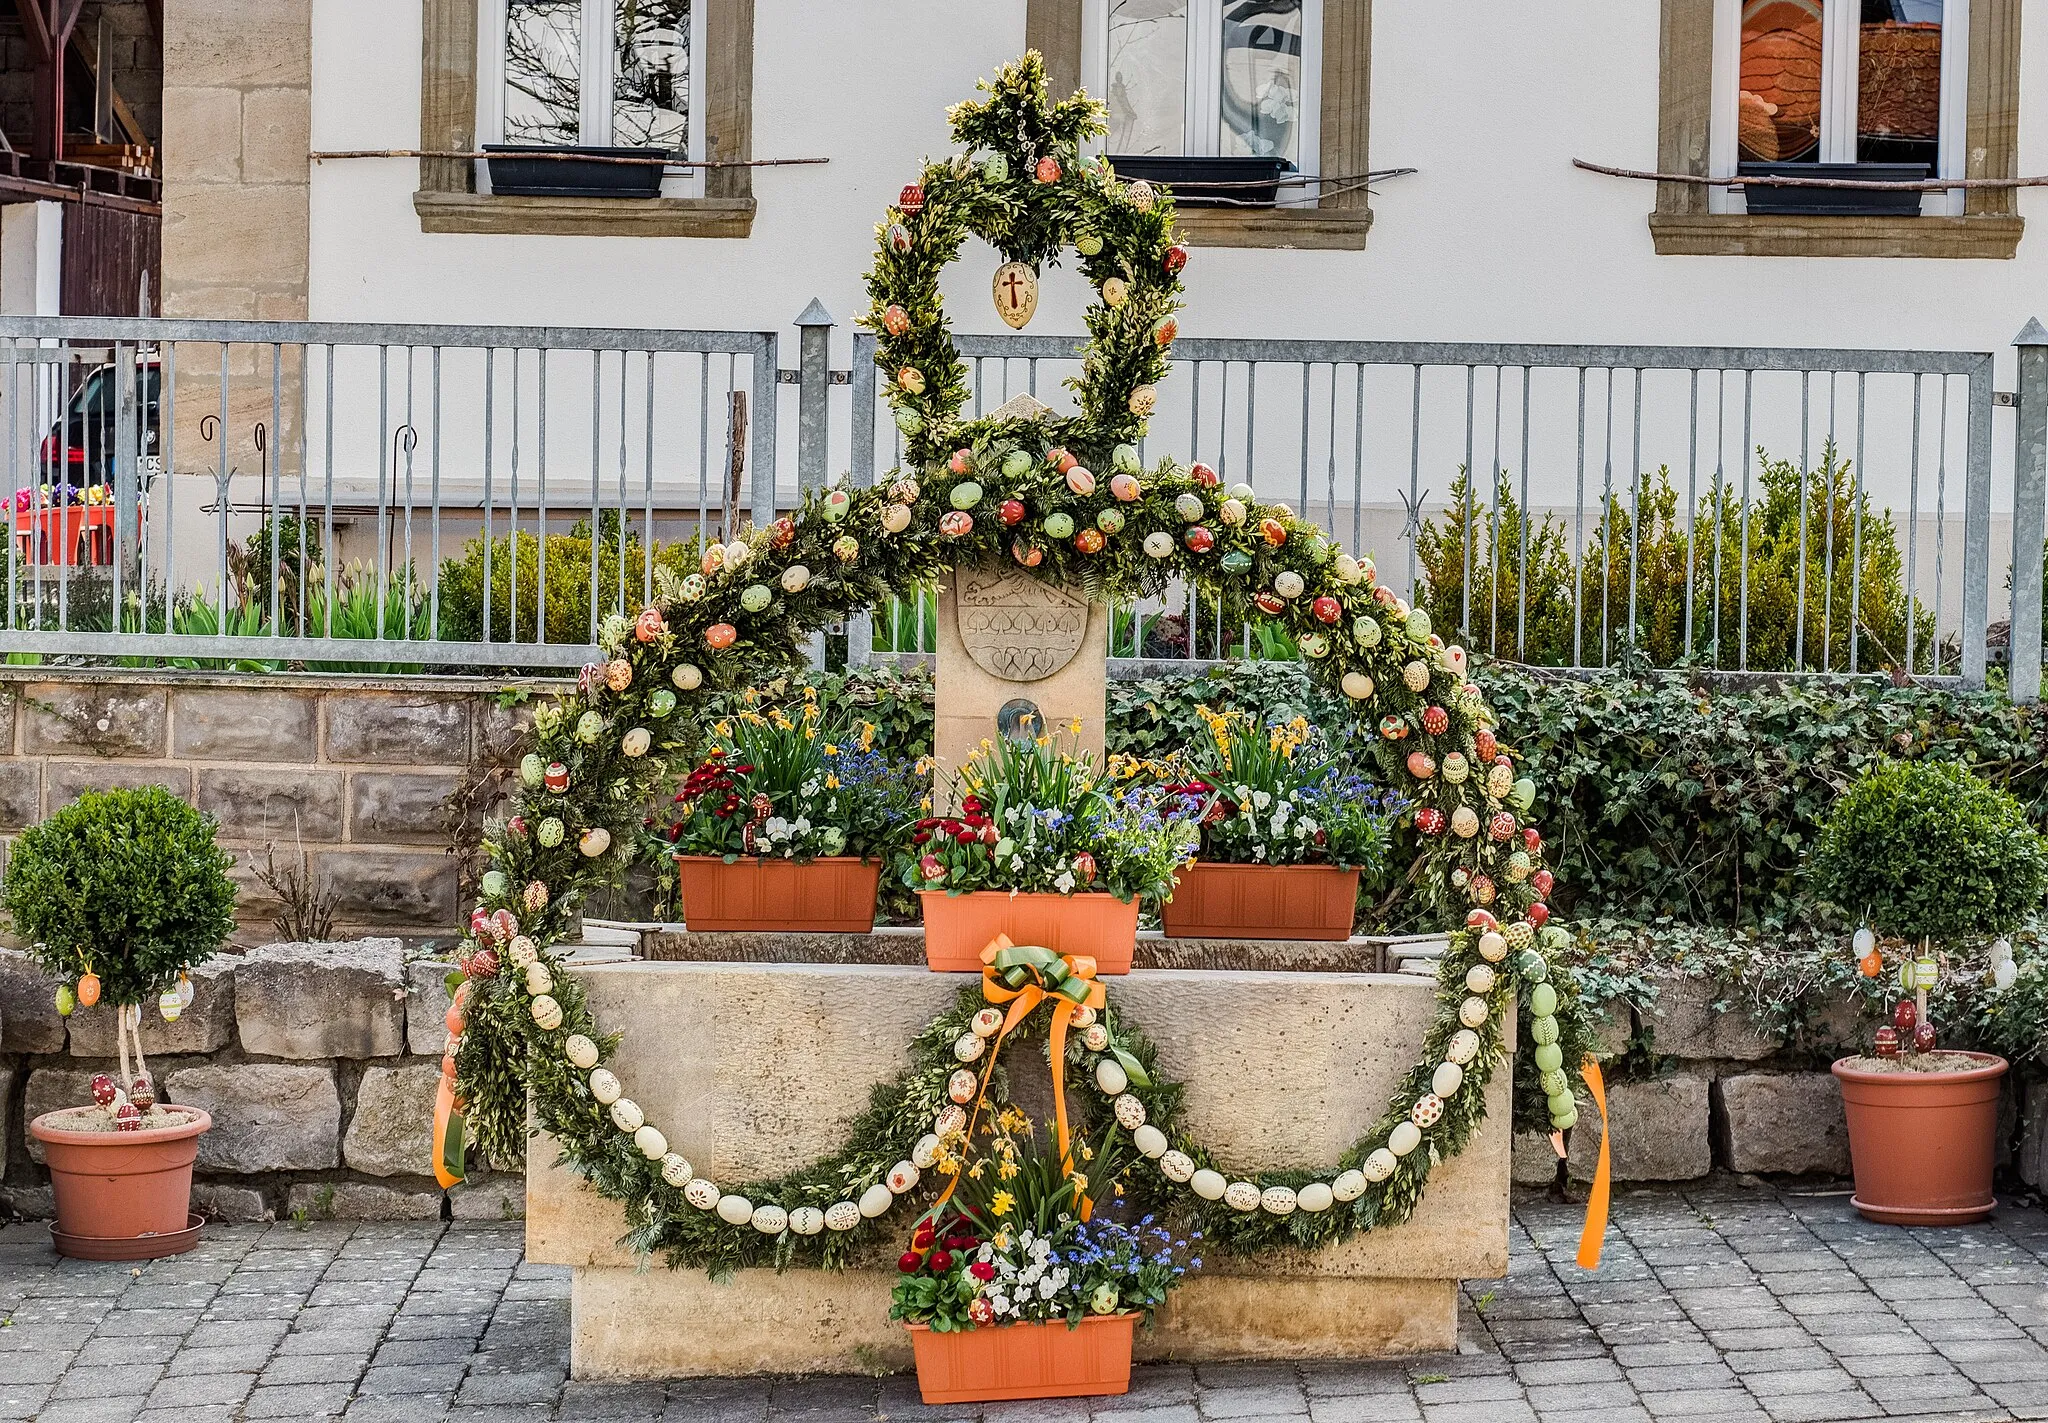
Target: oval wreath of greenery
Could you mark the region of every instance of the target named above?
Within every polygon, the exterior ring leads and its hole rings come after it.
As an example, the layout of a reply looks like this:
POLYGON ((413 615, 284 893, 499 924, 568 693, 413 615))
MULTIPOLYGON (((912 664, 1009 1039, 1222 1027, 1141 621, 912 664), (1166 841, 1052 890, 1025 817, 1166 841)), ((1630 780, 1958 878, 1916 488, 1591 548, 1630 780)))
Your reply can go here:
MULTIPOLYGON (((657 573, 656 599, 635 618, 609 617, 576 692, 537 708, 513 817, 489 827, 481 900, 472 917, 447 1071, 479 1149, 497 1162, 517 1161, 525 1143, 528 1105, 569 1166, 626 1209, 631 1249, 713 1268, 849 1261, 896 1197, 923 1198, 904 1161, 924 1155, 982 991, 971 986, 912 1042, 910 1069, 876 1089, 840 1152, 777 1179, 715 1186, 673 1151, 603 1064, 615 1047, 553 952, 585 893, 621 873, 642 814, 704 699, 786 671, 809 632, 956 563, 1008 556, 1103 595, 1135 596, 1177 577, 1199 582, 1293 632, 1312 668, 1354 701, 1380 773, 1413 800, 1429 890, 1457 928, 1439 974, 1437 1021, 1383 1116, 1331 1170, 1246 1173, 1266 1208, 1235 1206, 1179 1189, 1211 1157, 1179 1124, 1180 1089, 1156 1073, 1151 1044, 1107 1002, 1095 1051, 1077 1034, 1067 1039, 1070 1068, 1092 1083, 1105 1059, 1171 1148, 1128 1176, 1127 1190, 1199 1214, 1212 1237, 1238 1247, 1322 1243, 1410 1215, 1434 1163, 1458 1152, 1484 1117, 1484 1087, 1505 1055, 1504 1021, 1519 999, 1529 1014, 1517 1114, 1527 1125, 1569 1128, 1577 1113, 1565 1066, 1579 1062, 1587 1040, 1575 990, 1555 958, 1570 937, 1547 919, 1540 835, 1525 820, 1535 787, 1516 777, 1461 652, 1292 510, 1220 488, 1202 467, 1136 467, 1150 384, 1165 373, 1185 252, 1174 243, 1172 201, 1078 152, 1102 127, 1103 107, 1082 95, 1050 103, 1035 52, 1003 70, 950 116, 963 155, 930 164, 881 226, 868 315, 912 463, 883 487, 814 491, 796 512, 724 548, 707 545, 700 574, 657 573), (1062 420, 956 420, 966 392, 937 293, 938 275, 973 231, 1016 260, 1047 261, 1073 242, 1091 284, 1121 283, 1091 309, 1078 415, 1062 420), (1106 465, 1113 481, 1070 477, 1106 465)), ((1084 1133, 1138 1115, 1108 1091, 1084 1093, 1084 1133)), ((989 1099, 1007 1100, 1003 1070, 990 1067, 989 1099)))

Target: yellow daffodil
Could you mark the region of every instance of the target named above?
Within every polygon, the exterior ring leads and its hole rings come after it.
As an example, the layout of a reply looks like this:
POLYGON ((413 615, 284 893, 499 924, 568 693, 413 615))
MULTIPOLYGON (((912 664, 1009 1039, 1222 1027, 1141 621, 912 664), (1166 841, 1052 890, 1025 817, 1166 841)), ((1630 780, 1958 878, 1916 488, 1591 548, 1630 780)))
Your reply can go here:
MULTIPOLYGON (((989 1208, 992 1215, 999 1217, 1007 1216, 1015 1206, 1015 1199, 1011 1193, 999 1190, 991 1199, 989 1208)), ((1006 1248, 1006 1243, 998 1248, 1006 1248)), ((1004 1238, 999 1236, 999 1240, 1004 1238)))

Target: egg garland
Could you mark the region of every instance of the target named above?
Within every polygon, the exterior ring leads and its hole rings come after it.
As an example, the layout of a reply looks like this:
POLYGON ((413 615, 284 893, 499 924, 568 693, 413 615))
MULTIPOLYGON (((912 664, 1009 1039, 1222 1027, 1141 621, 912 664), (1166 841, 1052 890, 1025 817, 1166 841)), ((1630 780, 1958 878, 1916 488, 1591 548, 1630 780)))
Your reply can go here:
MULTIPOLYGON (((1127 1065, 1133 1047, 1102 1022, 1069 1039, 1087 1066, 1089 1109, 1106 1122, 1140 1111, 1133 1176, 1176 1191, 1218 1175, 1217 1228, 1232 1243, 1311 1243, 1406 1217, 1433 1161, 1455 1153, 1484 1113, 1484 1091, 1517 1000, 1527 1000, 1525 1053, 1543 1050, 1537 1109, 1557 1128, 1577 1121, 1569 1076, 1585 1043, 1570 988, 1555 964, 1569 937, 1547 922, 1552 881, 1531 814, 1537 789, 1498 739, 1463 652, 1434 634, 1428 616, 1378 583, 1371 561, 1333 548, 1323 531, 1209 471, 1142 463, 1131 395, 1165 377, 1179 292, 1176 272, 1150 263, 1171 242, 1171 202, 1156 195, 1141 209, 1103 165, 1067 161, 1057 182, 1100 240, 1082 258, 1125 281, 1125 310, 1112 325, 1142 345, 1110 389, 1099 365, 1082 373, 1080 414, 1066 421, 954 423, 966 391, 941 312, 893 294, 889 336, 916 349, 882 351, 886 370, 917 369, 925 390, 892 395, 911 464, 879 487, 815 490, 772 527, 706 550, 698 571, 654 570, 654 598, 635 616, 612 614, 598 629, 603 660, 585 671, 576 692, 534 708, 530 749, 519 759, 514 815, 486 827, 485 925, 470 936, 518 969, 472 979, 478 1009, 456 1047, 457 1084, 480 1147, 509 1159, 524 1147, 528 1103, 576 1168, 625 1200, 641 1247, 711 1264, 763 1263, 797 1239, 841 1262, 874 1204, 892 1166, 907 1160, 932 1179, 912 1150, 960 1108, 948 1091, 983 1005, 947 1017, 943 1039, 918 1038, 918 1061, 946 1068, 924 1088, 945 1107, 904 1141, 895 1122, 873 1128, 874 1145, 838 1159, 837 1176, 863 1189, 824 1193, 825 1162, 801 1171, 783 1191, 743 1182, 699 1205, 685 1195, 701 1179, 645 1154, 656 1138, 620 1131, 588 1084, 610 1046, 554 952, 589 890, 607 877, 705 696, 757 682, 760 668, 794 663, 807 633, 963 559, 1009 554, 1014 532, 1071 531, 1041 550, 1040 577, 1087 576, 1104 596, 1184 577, 1243 598, 1315 650, 1306 665, 1354 705, 1381 777, 1411 800, 1427 858, 1422 884, 1454 921, 1469 913, 1443 962, 1449 1002, 1375 1128, 1327 1172, 1221 1173, 1127 1065), (752 1206, 746 1226, 728 1227, 714 1209, 729 1194, 752 1206), (1221 1200, 1238 1180, 1259 1188, 1259 1206, 1241 1212, 1221 1200), (530 996, 521 975, 538 960, 553 992, 530 996), (763 1206, 784 1211, 784 1229, 767 1237, 755 1222, 763 1206), (1014 497, 1025 509, 1018 529, 1002 524, 996 506, 1014 497), (1124 1088, 1105 1094, 1100 1060, 1125 1072, 1124 1088), (1264 1208, 1272 1187, 1293 1192, 1291 1213, 1264 1208), (1426 1095, 1442 1104, 1424 1128, 1414 1110, 1426 1095), (1523 959, 1532 947, 1544 965, 1539 980, 1523 959)), ((1077 138, 1090 121, 1088 101, 1047 102, 1034 59, 1000 74, 984 106, 966 108, 955 132, 971 148, 1002 149, 1003 117, 1040 104, 1077 138)), ((930 224, 945 204, 927 200, 917 212, 892 214, 913 259, 944 264, 947 233, 930 224)), ((941 162, 926 169, 957 185, 1005 181, 994 166, 941 162)), ((878 297, 909 271, 883 255, 869 284, 878 297)))

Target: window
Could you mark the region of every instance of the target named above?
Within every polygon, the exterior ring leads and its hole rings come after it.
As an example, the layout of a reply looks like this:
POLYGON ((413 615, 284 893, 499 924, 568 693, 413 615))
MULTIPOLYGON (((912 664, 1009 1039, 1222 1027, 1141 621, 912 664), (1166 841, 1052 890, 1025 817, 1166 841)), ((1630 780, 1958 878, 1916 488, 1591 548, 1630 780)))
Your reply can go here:
MULTIPOLYGON (((1896 165, 1870 174, 1882 178, 1962 177, 1965 173, 1970 0, 1716 0, 1711 177, 1751 172, 1793 172, 1812 165, 1896 165)), ((1799 193, 1807 206, 1814 201, 1848 203, 1847 212, 1871 212, 1887 195, 1841 189, 1824 197, 1815 190, 1777 189, 1767 201, 1782 203, 1799 193)), ((1712 189, 1710 212, 1756 211, 1766 200, 1762 190, 1712 189)), ((1917 210, 1927 215, 1960 215, 1967 209, 1961 189, 1923 195, 1917 210)))
MULTIPOLYGON (((690 0, 486 0, 479 5, 477 127, 480 142, 556 147, 569 146, 656 148, 681 158, 703 154, 704 105, 693 102, 692 55, 703 53, 703 6, 690 0)), ((665 175, 663 196, 694 196, 702 191, 701 170, 665 175)), ((478 163, 477 183, 483 191, 489 182, 487 165, 478 163)))
MULTIPOLYGON (((1322 0, 1085 0, 1082 66, 1088 90, 1105 98, 1110 110, 1107 151, 1116 156, 1278 159, 1303 172, 1320 168, 1320 83, 1322 72, 1322 0)), ((1283 189, 1282 202, 1314 205, 1313 185, 1283 189)))

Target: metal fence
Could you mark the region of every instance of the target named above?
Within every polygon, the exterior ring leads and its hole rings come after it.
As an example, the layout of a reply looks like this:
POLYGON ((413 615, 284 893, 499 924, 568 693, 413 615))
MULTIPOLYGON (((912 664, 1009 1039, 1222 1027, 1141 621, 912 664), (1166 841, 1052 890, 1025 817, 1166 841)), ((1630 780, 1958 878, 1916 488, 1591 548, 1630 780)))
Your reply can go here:
MULTIPOLYGON (((816 302, 801 317, 798 367, 779 371, 777 334, 0 317, 0 489, 10 510, 4 638, 9 655, 324 667, 567 667, 587 660, 601 615, 645 597, 664 549, 749 514, 758 523, 840 468, 869 483, 901 456, 877 387, 871 336, 853 337, 851 370, 831 370, 831 319, 816 302), (546 541, 582 523, 597 534, 565 561, 546 541), (792 415, 798 437, 777 447, 778 421, 792 415)), ((2048 440, 2048 331, 2022 333, 2019 395, 1996 394, 1991 353, 1181 339, 1144 453, 1198 460, 1317 521, 1473 647, 1516 660, 1589 668, 1644 658, 1742 671, 1857 672, 1889 667, 1982 685, 1995 575, 2010 568, 2013 692, 2030 699, 2038 688, 2041 561, 2008 552, 2042 547, 2043 459, 2048 440), (1994 516, 1994 410, 2018 403, 2011 513, 1994 516)), ((1148 659, 1291 654, 1284 640, 1187 587, 1113 614, 1113 654, 1148 659)), ((961 336, 977 415, 1025 390, 1056 406, 1079 366, 1074 337, 961 336)), ((930 646, 931 601, 918 597, 852 629, 852 658, 930 646)))

